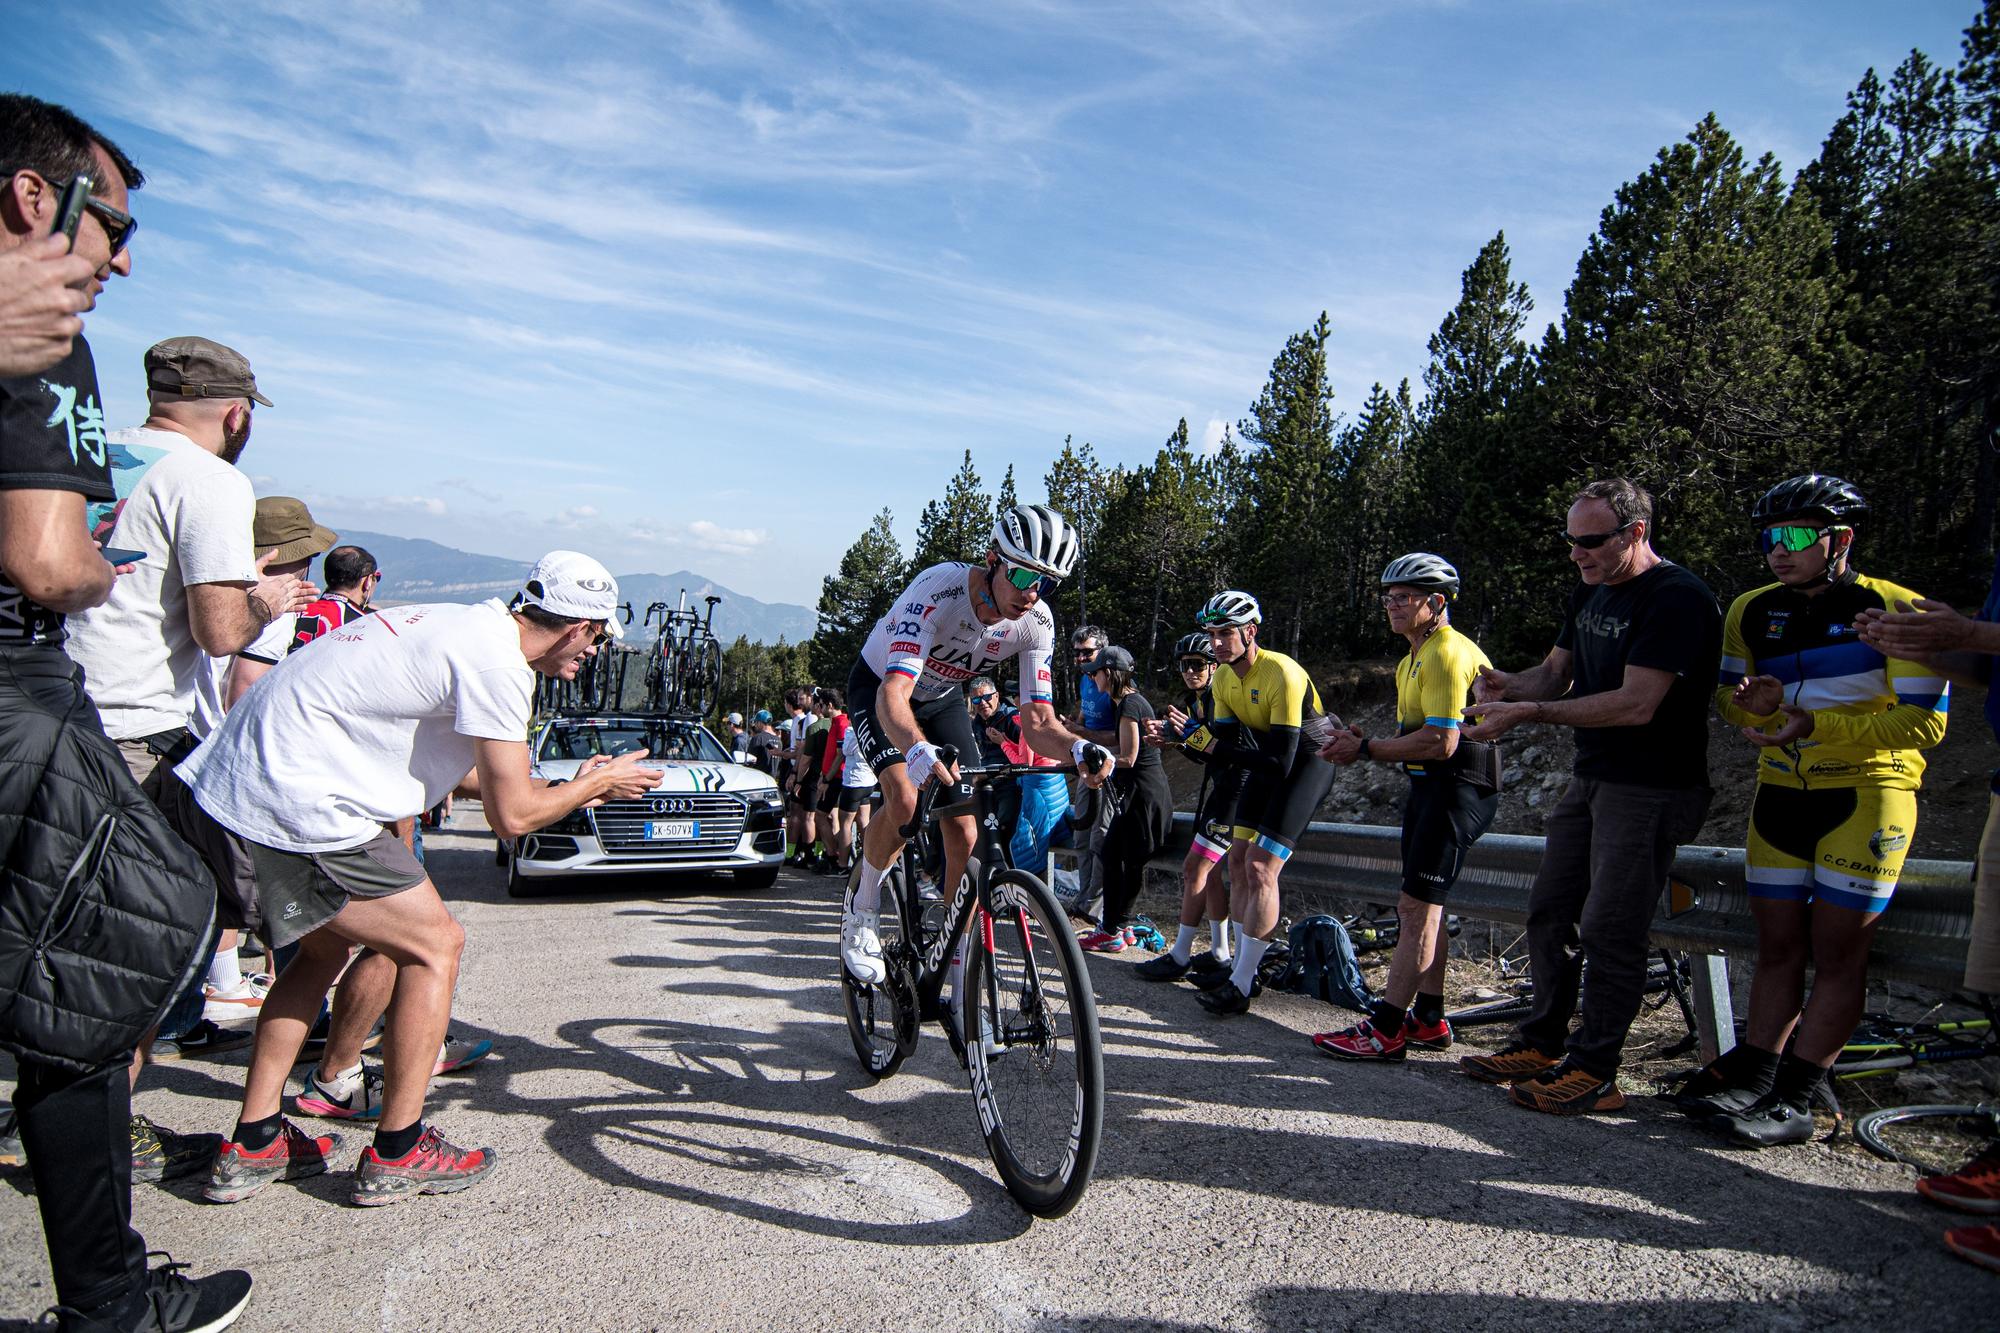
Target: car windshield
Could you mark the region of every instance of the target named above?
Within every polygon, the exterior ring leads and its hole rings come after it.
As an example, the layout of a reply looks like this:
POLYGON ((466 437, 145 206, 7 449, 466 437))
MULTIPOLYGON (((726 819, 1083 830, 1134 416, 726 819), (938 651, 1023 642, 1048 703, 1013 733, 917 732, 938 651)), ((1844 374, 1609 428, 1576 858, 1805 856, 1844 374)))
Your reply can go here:
POLYGON ((699 723, 637 718, 611 719, 565 719, 554 722, 546 729, 537 751, 540 761, 582 760, 601 755, 620 755, 644 748, 652 759, 693 760, 716 763, 731 763, 730 755, 699 723))

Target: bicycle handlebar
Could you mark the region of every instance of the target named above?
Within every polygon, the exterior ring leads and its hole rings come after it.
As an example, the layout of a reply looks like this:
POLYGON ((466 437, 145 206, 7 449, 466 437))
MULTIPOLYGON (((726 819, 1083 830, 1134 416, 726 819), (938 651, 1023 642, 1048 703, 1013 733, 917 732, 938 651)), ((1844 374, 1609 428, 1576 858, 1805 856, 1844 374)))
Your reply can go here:
MULTIPOLYGON (((1010 777, 1045 774, 1095 773, 1103 768, 1102 764, 1086 769, 1073 762, 1050 765, 1031 765, 1009 764, 978 767, 959 767, 959 780, 977 788, 1010 777)), ((942 784, 934 771, 920 788, 911 821, 898 829, 899 837, 905 841, 911 840, 927 821, 942 784)), ((938 762, 945 765, 956 765, 959 751, 954 746, 938 746, 937 751, 938 762)), ((1108 758, 1110 753, 1101 747, 1095 747, 1108 758)))

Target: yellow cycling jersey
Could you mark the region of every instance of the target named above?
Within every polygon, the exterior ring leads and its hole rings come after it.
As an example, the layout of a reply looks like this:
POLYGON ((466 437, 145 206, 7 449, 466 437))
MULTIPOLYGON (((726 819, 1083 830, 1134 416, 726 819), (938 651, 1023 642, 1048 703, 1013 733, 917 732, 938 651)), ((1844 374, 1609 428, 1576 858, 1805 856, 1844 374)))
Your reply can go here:
POLYGON ((1276 726, 1301 727, 1306 716, 1321 713, 1320 699, 1307 672, 1294 660, 1275 651, 1260 649, 1248 673, 1240 677, 1232 665, 1217 666, 1211 687, 1215 723, 1237 721, 1253 732, 1267 732, 1276 726))
POLYGON ((1929 667, 1883 655, 1859 640, 1851 627, 1861 610, 1915 602, 1919 594, 1885 581, 1850 572, 1813 597, 1776 583, 1739 596, 1727 612, 1716 700, 1721 715, 1731 722, 1771 730, 1785 722, 1784 712, 1754 718, 1732 702, 1732 690, 1746 676, 1769 675, 1781 682, 1783 702, 1812 712, 1813 733, 1792 745, 1759 749, 1758 782, 1801 789, 1852 787, 1918 788, 1925 765, 1922 750, 1938 743, 1946 731, 1949 685, 1929 667))
MULTIPOLYGON (((1417 731, 1428 725, 1454 731, 1461 726, 1462 710, 1471 703, 1471 689, 1480 668, 1492 665, 1475 641, 1446 624, 1440 627, 1400 661, 1396 670, 1398 723, 1401 735, 1417 731)), ((1427 772, 1423 762, 1404 763, 1403 767, 1411 776, 1427 772)))

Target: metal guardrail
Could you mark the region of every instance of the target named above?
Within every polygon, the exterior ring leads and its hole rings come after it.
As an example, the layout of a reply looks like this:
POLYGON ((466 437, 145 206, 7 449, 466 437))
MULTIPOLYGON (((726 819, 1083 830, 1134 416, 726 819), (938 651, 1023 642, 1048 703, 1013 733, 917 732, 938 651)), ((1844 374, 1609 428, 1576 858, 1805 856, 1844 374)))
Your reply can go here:
MULTIPOLYGON (((1702 1046, 1710 1057, 1733 1041, 1725 959, 1754 954, 1755 931, 1745 884, 1742 849, 1690 845, 1679 850, 1670 875, 1676 886, 1668 909, 1656 917, 1651 934, 1654 944, 1712 958, 1696 979, 1702 1046)), ((1905 863, 1892 909, 1883 916, 1870 957, 1870 975, 1949 990, 1960 987, 1970 937, 1973 867, 1969 862, 1913 859, 1905 863)), ((1402 884, 1401 827, 1314 822, 1286 866, 1285 886, 1355 903, 1394 904, 1402 884)), ((1489 833, 1472 848, 1450 898, 1449 911, 1478 919, 1525 924, 1529 893, 1542 855, 1543 838, 1489 833)), ((1150 866, 1178 877, 1178 853, 1156 859, 1150 866)), ((1176 813, 1177 831, 1190 831, 1193 815, 1176 813)))

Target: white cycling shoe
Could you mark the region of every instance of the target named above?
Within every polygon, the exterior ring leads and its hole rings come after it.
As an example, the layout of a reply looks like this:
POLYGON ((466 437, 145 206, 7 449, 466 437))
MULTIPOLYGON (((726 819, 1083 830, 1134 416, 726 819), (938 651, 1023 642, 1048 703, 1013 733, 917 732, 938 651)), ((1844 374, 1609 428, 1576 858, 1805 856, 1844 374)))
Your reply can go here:
POLYGON ((881 984, 887 977, 878 930, 879 913, 848 909, 843 915, 841 940, 842 960, 849 974, 862 983, 870 985, 881 984))

